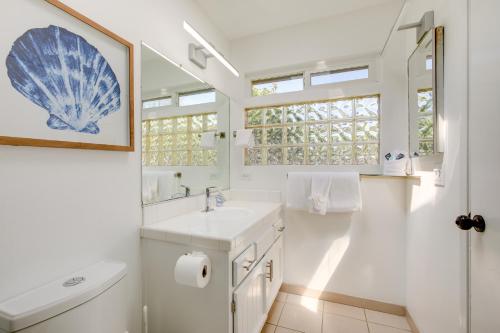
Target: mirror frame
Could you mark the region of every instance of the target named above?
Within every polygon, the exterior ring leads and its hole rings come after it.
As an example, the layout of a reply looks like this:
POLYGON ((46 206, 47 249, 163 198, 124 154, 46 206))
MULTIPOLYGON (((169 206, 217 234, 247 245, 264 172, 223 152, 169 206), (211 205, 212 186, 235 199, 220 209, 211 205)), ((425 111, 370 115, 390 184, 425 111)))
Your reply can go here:
POLYGON ((422 42, 428 34, 432 34, 431 38, 432 44, 432 82, 433 104, 433 118, 434 122, 433 126, 434 136, 434 150, 433 154, 428 156, 435 156, 444 153, 445 143, 444 99, 444 26, 438 26, 428 31, 423 37, 407 60, 408 86, 408 113, 409 117, 408 122, 408 136, 409 140, 408 145, 410 158, 417 158, 421 156, 414 156, 411 147, 412 147, 411 142, 412 125, 410 112, 412 108, 410 104, 410 71, 410 63, 413 56, 418 50, 422 42))
MULTIPOLYGON (((140 184, 140 190, 141 204, 142 208, 173 202, 179 200, 200 197, 206 194, 203 193, 192 194, 186 197, 177 197, 166 200, 158 201, 156 202, 144 203, 142 194, 143 192, 143 183, 142 179, 144 166, 142 162, 142 155, 143 151, 142 146, 142 126, 143 116, 142 103, 143 99, 142 82, 143 67, 142 64, 142 53, 141 51, 140 63, 140 73, 141 83, 140 96, 139 101, 141 102, 139 115, 140 127, 140 132, 138 136, 141 138, 140 149, 140 157, 139 161, 140 165, 140 175, 141 179, 140 184)), ((153 47, 147 42, 141 39, 141 50, 144 45, 160 55, 183 71, 190 75, 194 78, 207 85, 209 89, 213 89, 224 95, 228 98, 228 113, 230 117, 231 113, 231 98, 216 88, 215 86, 193 74, 189 71, 185 69, 183 65, 174 61, 153 47)), ((229 142, 228 157, 228 169, 230 173, 231 157, 231 143, 229 133, 226 133, 226 138, 229 142)), ((231 181, 230 174, 228 176, 228 184, 227 188, 221 188, 220 191, 225 191, 229 190, 231 181)), ((230 133, 231 122, 230 118, 228 120, 229 128, 230 133)))

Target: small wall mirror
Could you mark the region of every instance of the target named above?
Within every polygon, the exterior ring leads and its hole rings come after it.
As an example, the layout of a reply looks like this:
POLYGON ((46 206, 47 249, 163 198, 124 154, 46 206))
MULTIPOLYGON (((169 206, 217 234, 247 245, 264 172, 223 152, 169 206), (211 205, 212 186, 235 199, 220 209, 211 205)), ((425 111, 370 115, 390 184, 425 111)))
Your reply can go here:
POLYGON ((431 30, 423 37, 413 53, 408 60, 408 68, 409 110, 409 148, 410 156, 415 157, 431 156, 444 152, 444 129, 443 88, 444 61, 443 50, 443 27, 438 27, 431 30))
POLYGON ((190 74, 158 52, 142 43, 142 166, 142 200, 144 205, 201 194, 207 186, 215 186, 221 189, 227 189, 229 185, 229 98, 209 85, 190 74))

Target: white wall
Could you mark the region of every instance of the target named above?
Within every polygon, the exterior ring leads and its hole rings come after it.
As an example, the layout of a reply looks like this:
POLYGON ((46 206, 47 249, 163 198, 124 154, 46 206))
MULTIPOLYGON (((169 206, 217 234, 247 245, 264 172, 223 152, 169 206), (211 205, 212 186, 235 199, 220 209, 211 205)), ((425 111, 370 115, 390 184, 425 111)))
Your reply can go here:
POLYGON ((404 200, 406 196, 406 181, 402 179, 362 179, 363 208, 361 212, 350 214, 330 214, 326 216, 313 216, 309 213, 286 210, 285 253, 285 283, 303 286, 311 289, 328 291, 395 304, 405 305, 405 235, 406 229, 404 200))
POLYGON ((389 3, 315 21, 268 32, 231 41, 231 55, 235 64, 243 73, 250 73, 300 64, 305 62, 327 60, 333 58, 350 58, 380 52, 394 21, 400 9, 400 4, 396 2, 389 3))
MULTIPOLYGON (((238 102, 232 101, 231 125, 233 129, 244 127, 244 107, 325 99, 381 93, 381 152, 403 150, 407 147, 406 74, 404 36, 397 36, 400 45, 389 46, 391 51, 378 56, 396 18, 399 7, 384 5, 309 24, 301 25, 243 39, 231 44, 233 60, 247 72, 245 85, 238 102), (264 77, 299 70, 313 71, 318 65, 338 67, 370 63, 371 79, 355 82, 309 88, 302 92, 256 97, 250 97, 249 80, 260 75, 264 77)), ((324 217, 286 211, 285 268, 285 282, 306 287, 398 304, 405 305, 406 228, 405 215, 406 190, 405 180, 362 180, 362 187, 364 204, 363 211, 352 215, 334 214, 324 217)), ((310 170, 314 171, 353 170, 375 173, 380 172, 380 166, 270 166, 256 167, 244 166, 242 149, 231 146, 231 189, 261 189, 286 191, 286 172, 310 170)))
MULTIPOLYGON (((425 11, 434 9, 436 24, 445 26, 445 60, 444 112, 447 129, 444 158, 445 188, 434 186, 432 173, 423 171, 422 185, 408 187, 407 275, 407 307, 421 332, 428 333, 452 333, 465 332, 466 323, 465 292, 466 263, 465 258, 465 233, 459 231, 454 224, 455 217, 467 212, 466 166, 467 92, 467 0, 410 0, 405 10, 401 24, 417 21, 425 11)), ((407 57, 415 46, 415 35, 413 31, 407 33, 407 57)))
MULTIPOLYGON (((141 298, 140 285, 139 228, 141 224, 140 161, 140 150, 131 153, 0 146, 0 300, 6 299, 100 260, 105 259, 124 260, 128 265, 129 328, 131 333, 140 333, 140 310, 141 298)), ((135 65, 136 129, 140 129, 140 41, 144 40, 176 61, 181 62, 194 73, 227 93, 232 86, 232 75, 220 65, 211 61, 208 69, 204 73, 187 63, 187 46, 190 39, 182 27, 182 20, 187 19, 224 52, 229 47, 198 8, 190 0, 108 0, 99 2, 80 0, 68 0, 64 2, 128 40, 135 45, 135 65)), ((140 147, 140 135, 136 135, 135 146, 140 147)), ((3 78, 6 72, 2 70, 0 74, 3 78)))

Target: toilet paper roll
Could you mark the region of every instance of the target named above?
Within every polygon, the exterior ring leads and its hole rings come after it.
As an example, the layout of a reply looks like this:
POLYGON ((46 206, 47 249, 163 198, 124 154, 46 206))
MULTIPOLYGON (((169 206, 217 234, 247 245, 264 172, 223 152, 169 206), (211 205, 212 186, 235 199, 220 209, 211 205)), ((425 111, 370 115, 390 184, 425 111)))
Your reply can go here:
POLYGON ((206 254, 199 252, 195 252, 191 253, 188 253, 180 257, 177 261, 175 268, 175 281, 179 284, 199 288, 205 288, 210 281, 211 273, 211 262, 206 254))

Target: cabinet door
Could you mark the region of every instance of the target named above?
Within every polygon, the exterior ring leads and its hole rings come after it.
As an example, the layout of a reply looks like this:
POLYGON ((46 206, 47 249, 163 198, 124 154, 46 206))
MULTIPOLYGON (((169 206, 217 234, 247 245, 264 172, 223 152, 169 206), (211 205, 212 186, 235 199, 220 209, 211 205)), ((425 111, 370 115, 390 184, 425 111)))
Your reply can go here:
POLYGON ((282 236, 280 236, 269 250, 263 259, 262 265, 265 273, 265 296, 266 302, 265 309, 267 313, 269 311, 279 291, 283 281, 283 243, 282 236))
POLYGON ((264 272, 262 264, 259 263, 236 290, 233 295, 234 309, 233 319, 234 333, 259 333, 267 317, 267 311, 264 311, 265 303, 265 289, 264 272))

